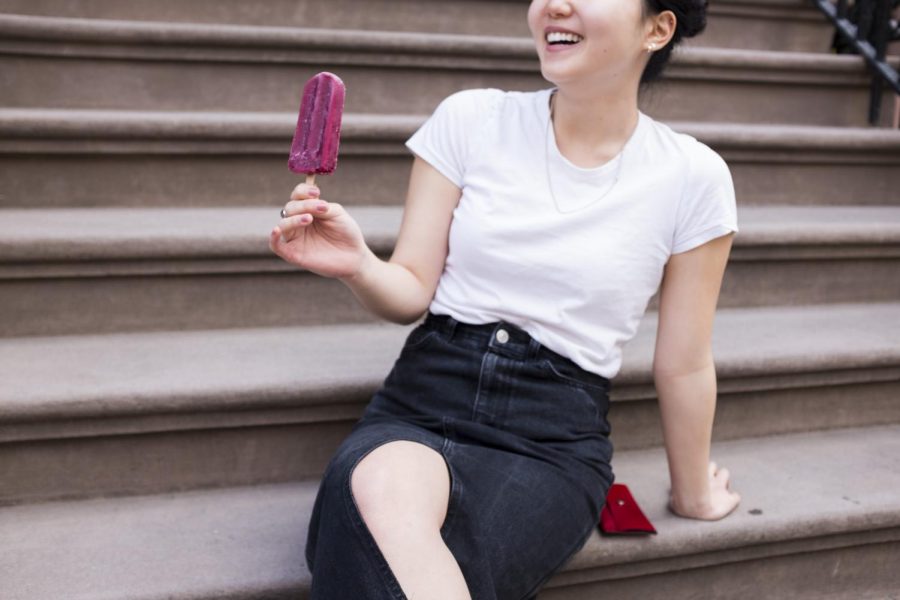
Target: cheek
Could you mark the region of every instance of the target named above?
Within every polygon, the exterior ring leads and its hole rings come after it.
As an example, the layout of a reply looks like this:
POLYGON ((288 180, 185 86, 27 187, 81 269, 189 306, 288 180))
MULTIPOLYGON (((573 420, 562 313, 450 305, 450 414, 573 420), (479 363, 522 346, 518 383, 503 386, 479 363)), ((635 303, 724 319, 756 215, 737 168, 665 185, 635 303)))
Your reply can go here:
POLYGON ((539 2, 532 2, 527 12, 526 17, 527 23, 530 30, 533 35, 535 32, 536 22, 540 14, 540 10, 539 2))
POLYGON ((621 57, 628 54, 628 49, 632 43, 630 31, 625 28, 620 24, 611 20, 607 20, 597 24, 591 29, 588 34, 590 36, 588 40, 591 53, 609 57, 621 57))

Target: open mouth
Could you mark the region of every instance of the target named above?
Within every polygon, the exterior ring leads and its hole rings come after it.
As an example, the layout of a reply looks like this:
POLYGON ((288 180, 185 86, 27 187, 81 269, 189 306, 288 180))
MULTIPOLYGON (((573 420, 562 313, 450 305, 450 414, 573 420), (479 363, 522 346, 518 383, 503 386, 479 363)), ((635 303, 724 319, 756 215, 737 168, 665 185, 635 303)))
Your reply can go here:
POLYGON ((545 35, 545 40, 550 48, 555 48, 562 49, 566 47, 570 47, 576 45, 582 41, 583 37, 577 34, 561 32, 551 32, 545 35))

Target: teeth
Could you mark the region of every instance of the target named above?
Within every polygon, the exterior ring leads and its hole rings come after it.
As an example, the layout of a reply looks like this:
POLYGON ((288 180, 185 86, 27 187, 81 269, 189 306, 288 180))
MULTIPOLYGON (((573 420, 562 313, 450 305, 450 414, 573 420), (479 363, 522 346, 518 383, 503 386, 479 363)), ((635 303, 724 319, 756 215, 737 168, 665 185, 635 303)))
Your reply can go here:
POLYGON ((583 39, 583 37, 579 35, 561 32, 551 32, 546 35, 546 39, 548 43, 551 43, 563 41, 570 42, 577 42, 583 39))

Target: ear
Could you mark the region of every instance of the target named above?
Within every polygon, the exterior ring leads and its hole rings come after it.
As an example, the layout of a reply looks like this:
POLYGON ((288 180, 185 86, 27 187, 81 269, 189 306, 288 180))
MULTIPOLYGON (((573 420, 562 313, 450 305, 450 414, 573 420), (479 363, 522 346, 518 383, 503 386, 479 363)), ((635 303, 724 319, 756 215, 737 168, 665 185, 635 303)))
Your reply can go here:
POLYGON ((643 45, 645 48, 652 45, 654 50, 659 50, 666 46, 674 35, 677 24, 677 19, 674 13, 670 10, 665 10, 658 14, 650 17, 643 45))

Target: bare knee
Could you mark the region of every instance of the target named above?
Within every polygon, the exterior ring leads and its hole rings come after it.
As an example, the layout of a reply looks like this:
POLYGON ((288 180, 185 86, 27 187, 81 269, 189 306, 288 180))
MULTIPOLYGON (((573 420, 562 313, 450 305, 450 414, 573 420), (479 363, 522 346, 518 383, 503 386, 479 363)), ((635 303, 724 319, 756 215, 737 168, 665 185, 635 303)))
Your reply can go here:
POLYGON ((430 447, 420 443, 407 440, 398 440, 383 444, 370 452, 356 465, 351 474, 351 490, 358 509, 366 524, 376 537, 394 534, 403 535, 437 532, 445 520, 449 502, 450 476, 442 455, 430 447))

